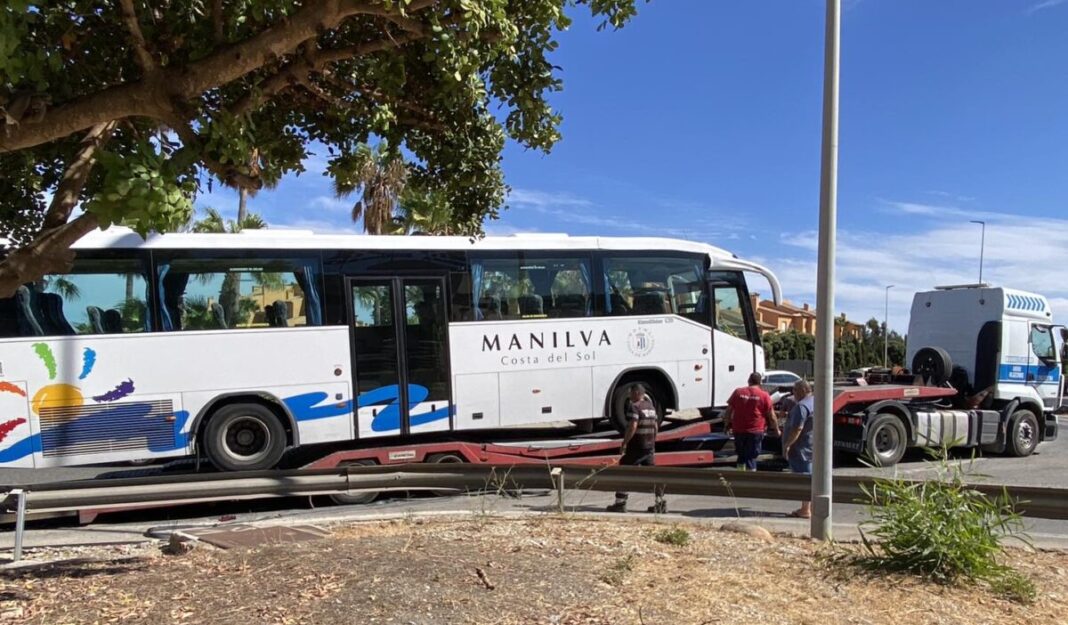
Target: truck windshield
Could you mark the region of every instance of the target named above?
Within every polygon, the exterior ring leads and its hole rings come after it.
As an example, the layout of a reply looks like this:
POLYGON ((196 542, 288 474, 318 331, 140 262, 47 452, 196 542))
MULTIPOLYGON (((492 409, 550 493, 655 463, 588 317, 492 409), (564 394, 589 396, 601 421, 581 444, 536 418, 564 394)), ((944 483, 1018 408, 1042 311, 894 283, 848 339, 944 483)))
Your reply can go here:
POLYGON ((1031 335, 1031 339, 1032 349, 1036 356, 1045 360, 1056 360, 1056 352, 1049 326, 1032 326, 1031 335))

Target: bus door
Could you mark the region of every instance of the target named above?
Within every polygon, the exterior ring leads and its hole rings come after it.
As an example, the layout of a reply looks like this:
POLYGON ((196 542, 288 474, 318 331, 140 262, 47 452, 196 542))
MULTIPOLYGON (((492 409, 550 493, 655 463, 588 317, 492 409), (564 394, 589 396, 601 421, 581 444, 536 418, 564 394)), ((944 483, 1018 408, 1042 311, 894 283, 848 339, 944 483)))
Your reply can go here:
POLYGON ((709 272, 709 288, 713 306, 713 406, 724 406, 733 390, 746 385, 749 374, 755 370, 757 363, 753 332, 747 317, 747 296, 742 275, 737 272, 709 272))
POLYGON ((447 342, 448 326, 443 278, 353 278, 349 279, 350 315, 356 396, 356 430, 360 438, 447 430, 451 428, 452 412, 447 342))

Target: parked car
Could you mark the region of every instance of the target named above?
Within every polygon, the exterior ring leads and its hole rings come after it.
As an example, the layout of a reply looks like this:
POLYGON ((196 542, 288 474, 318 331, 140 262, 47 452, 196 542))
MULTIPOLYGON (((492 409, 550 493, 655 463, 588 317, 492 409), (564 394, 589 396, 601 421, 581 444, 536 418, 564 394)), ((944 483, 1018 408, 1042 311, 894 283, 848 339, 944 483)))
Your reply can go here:
POLYGON ((802 378, 793 372, 782 370, 771 370, 764 373, 762 388, 772 396, 773 403, 778 404, 779 400, 788 395, 792 392, 793 384, 802 378))

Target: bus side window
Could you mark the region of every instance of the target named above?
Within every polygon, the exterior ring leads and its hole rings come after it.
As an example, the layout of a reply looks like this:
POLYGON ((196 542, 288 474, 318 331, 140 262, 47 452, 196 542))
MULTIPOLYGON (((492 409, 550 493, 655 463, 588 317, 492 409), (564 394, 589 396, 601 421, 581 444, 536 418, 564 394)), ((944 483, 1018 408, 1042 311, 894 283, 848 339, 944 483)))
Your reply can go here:
POLYGON ((322 325, 321 276, 317 260, 311 259, 242 258, 238 259, 203 258, 177 258, 157 262, 163 330, 200 330, 311 326, 322 325))
POLYGON ((653 315, 676 314, 706 325, 712 323, 707 298, 707 289, 704 278, 706 261, 702 257, 686 258, 675 258, 636 256, 631 257, 609 257, 604 259, 604 274, 602 278, 605 293, 604 306, 606 315, 653 315))
POLYGON ((147 331, 151 329, 151 317, 147 305, 147 270, 144 262, 136 259, 95 259, 77 258, 69 274, 51 274, 34 283, 20 286, 13 297, 3 301, 4 336, 57 336, 83 334, 115 334, 147 331))

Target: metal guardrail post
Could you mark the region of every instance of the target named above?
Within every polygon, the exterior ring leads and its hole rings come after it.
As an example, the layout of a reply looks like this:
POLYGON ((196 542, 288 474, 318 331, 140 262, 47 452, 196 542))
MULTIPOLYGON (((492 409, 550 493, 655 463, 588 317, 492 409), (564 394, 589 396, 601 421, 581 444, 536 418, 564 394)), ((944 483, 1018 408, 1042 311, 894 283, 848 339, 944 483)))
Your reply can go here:
POLYGON ((558 512, 562 514, 565 512, 565 505, 564 490, 565 484, 564 475, 564 471, 562 467, 556 467, 552 469, 550 474, 552 478, 557 491, 557 502, 558 512))
POLYGON ((21 560, 25 526, 26 508, 26 492, 22 489, 13 489, 10 494, 17 498, 17 507, 14 548, 13 555, 13 562, 18 562, 21 560))

